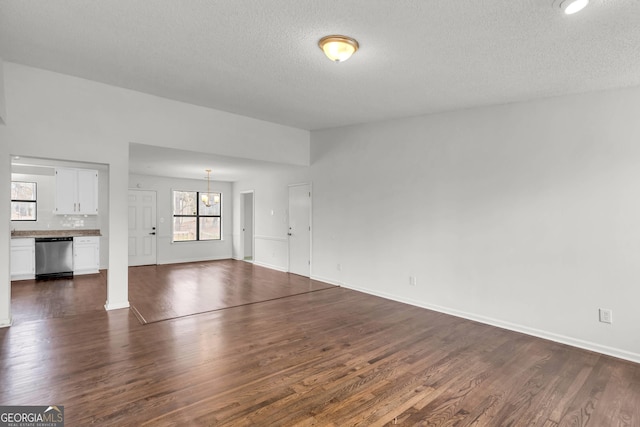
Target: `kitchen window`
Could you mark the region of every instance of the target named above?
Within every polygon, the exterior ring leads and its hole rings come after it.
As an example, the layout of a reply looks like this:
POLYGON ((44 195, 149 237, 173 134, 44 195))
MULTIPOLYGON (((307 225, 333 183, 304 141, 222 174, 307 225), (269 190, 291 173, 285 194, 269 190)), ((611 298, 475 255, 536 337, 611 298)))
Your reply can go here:
POLYGON ((37 221, 37 182, 29 182, 11 181, 11 221, 37 221))
POLYGON ((221 193, 210 192, 182 191, 173 191, 173 242, 192 241, 221 240, 221 193))

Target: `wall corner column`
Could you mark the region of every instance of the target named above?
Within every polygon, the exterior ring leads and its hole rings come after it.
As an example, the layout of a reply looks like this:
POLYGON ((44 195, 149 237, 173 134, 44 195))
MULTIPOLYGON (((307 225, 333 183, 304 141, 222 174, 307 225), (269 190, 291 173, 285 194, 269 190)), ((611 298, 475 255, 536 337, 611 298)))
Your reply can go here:
POLYGON ((10 204, 11 160, 6 135, 6 127, 0 123, 0 236, 6 236, 0 240, 0 275, 0 327, 5 327, 10 326, 12 322, 11 315, 11 290, 10 267, 10 242, 11 236, 10 223, 10 204))
POLYGON ((128 293, 128 174, 128 152, 123 160, 110 163, 109 168, 109 257, 107 277, 107 300, 105 304, 105 310, 111 310, 129 308, 128 293))

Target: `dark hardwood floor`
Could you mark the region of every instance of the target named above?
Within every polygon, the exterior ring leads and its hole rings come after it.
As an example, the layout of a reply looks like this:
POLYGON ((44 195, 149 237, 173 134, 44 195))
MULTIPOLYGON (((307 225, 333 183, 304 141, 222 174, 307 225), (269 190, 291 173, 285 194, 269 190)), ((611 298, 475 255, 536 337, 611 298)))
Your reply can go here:
POLYGON ((255 265, 251 263, 232 260, 215 261, 177 264, 134 267, 129 268, 129 300, 134 312, 142 323, 149 323, 247 304, 265 301, 335 287, 332 285, 293 274, 287 274, 255 265))
MULTIPOLYGON (((488 426, 640 426, 640 365, 352 291, 336 287, 144 325, 128 310, 89 310, 57 317, 25 319, 0 332, 0 405, 65 405, 66 425, 161 426, 250 426, 336 426, 359 425, 488 426)), ((260 282, 260 271, 253 278, 253 285, 260 282)))
POLYGON ((12 282, 11 293, 11 303, 13 323, 20 323, 26 321, 78 315, 87 312, 104 310, 107 295, 106 290, 106 271, 104 270, 97 274, 76 276, 72 278, 63 278, 48 280, 25 280, 12 282))

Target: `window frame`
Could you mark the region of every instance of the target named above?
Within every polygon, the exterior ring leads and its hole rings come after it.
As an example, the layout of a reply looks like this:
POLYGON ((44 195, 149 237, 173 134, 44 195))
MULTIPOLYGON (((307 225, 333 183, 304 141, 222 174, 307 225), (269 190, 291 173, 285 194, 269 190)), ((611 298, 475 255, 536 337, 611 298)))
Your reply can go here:
POLYGON ((10 221, 21 222, 37 222, 37 181, 16 181, 12 180, 11 183, 33 184, 34 190, 33 188, 34 198, 32 199, 15 199, 11 198, 11 212, 13 212, 14 203, 32 203, 34 206, 34 215, 33 219, 15 219, 11 218, 10 221))
POLYGON ((222 226, 223 196, 222 192, 210 191, 209 192, 205 191, 204 192, 189 190, 172 190, 172 239, 171 243, 192 242, 223 241, 222 230, 222 226), (196 230, 195 239, 187 240, 175 240, 175 218, 195 218, 196 230), (176 214, 175 197, 175 192, 184 193, 195 193, 196 197, 196 213, 191 215, 185 214, 176 214), (219 226, 219 238, 202 239, 201 236, 200 218, 218 218, 219 226), (218 215, 200 214, 201 194, 208 194, 212 196, 218 195, 219 199, 220 210, 218 215))

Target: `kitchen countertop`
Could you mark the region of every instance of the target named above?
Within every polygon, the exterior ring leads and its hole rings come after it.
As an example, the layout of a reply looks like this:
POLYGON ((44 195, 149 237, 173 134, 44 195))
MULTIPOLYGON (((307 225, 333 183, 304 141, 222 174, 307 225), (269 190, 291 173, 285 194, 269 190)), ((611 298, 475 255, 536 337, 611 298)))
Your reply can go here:
POLYGON ((11 238, 28 238, 32 237, 37 238, 60 237, 70 237, 93 236, 101 236, 100 229, 77 229, 55 230, 46 229, 48 230, 15 230, 11 232, 11 238))

